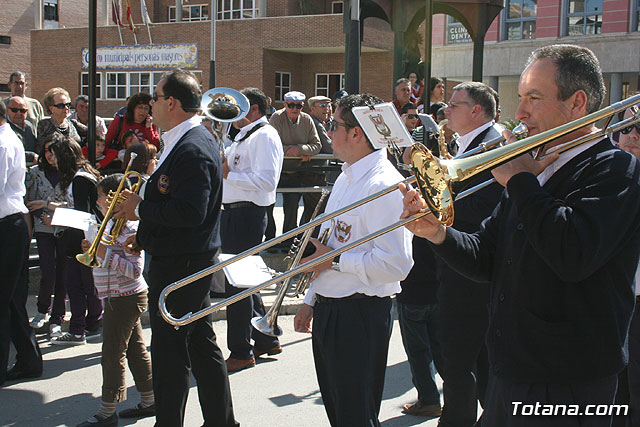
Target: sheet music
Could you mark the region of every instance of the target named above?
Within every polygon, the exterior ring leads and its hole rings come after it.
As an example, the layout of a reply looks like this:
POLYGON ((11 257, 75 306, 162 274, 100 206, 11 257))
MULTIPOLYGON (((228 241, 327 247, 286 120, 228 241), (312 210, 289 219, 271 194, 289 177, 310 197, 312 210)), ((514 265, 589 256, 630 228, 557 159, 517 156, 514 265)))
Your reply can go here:
MULTIPOLYGON (((232 286, 240 288, 250 288, 258 285, 272 278, 272 270, 267 267, 262 258, 258 255, 253 255, 231 264, 223 268, 225 275, 232 286)), ((219 261, 225 261, 235 256, 231 254, 219 254, 219 261)), ((269 286, 269 289, 273 289, 276 284, 269 286)))
POLYGON ((52 225, 69 227, 87 231, 92 223, 95 223, 95 218, 92 222, 93 215, 89 213, 73 209, 63 208, 55 208, 52 220, 52 225))

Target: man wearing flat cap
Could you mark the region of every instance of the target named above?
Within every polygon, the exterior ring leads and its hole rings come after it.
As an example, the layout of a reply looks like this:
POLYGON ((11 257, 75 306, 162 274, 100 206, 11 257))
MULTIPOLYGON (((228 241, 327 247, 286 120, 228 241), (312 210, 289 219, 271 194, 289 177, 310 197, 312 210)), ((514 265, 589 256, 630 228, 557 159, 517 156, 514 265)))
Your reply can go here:
MULTIPOLYGON (((300 157, 300 159, 285 159, 280 179, 279 186, 283 188, 294 187, 306 187, 325 184, 323 175, 311 171, 310 157, 321 152, 322 145, 312 117, 302 111, 306 97, 302 92, 292 91, 284 94, 284 108, 275 112, 270 119, 270 123, 278 132, 282 141, 285 157, 300 157)), ((308 222, 320 197, 319 191, 310 193, 283 193, 283 204, 284 216, 283 233, 297 227, 297 210, 300 197, 303 194, 304 208, 302 222, 308 222)))

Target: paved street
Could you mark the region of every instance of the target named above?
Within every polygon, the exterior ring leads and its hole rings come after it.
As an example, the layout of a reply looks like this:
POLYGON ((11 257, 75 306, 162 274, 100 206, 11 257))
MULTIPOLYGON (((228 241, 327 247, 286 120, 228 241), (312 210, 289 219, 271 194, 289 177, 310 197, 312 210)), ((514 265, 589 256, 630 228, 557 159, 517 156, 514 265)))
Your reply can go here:
MULTIPOLYGON (((312 358, 310 336, 293 332, 293 315, 280 316, 279 323, 285 332, 281 340, 284 351, 280 356, 261 358, 256 367, 232 374, 230 378, 236 417, 242 426, 328 426, 316 381, 312 358)), ((45 361, 43 378, 19 383, 9 383, 0 390, 0 426, 74 426, 94 414, 98 406, 101 386, 100 343, 91 343, 83 346, 64 348, 50 346, 44 334, 39 339, 45 361)), ((401 405, 416 399, 416 393, 411 383, 409 370, 396 320, 391 341, 384 396, 380 416, 383 426, 436 426, 436 420, 400 414, 401 405)), ((202 424, 195 385, 193 381, 187 408, 185 426, 198 426, 202 424)), ((138 402, 139 396, 128 372, 128 401, 118 405, 118 411, 138 402)), ((222 320, 215 322, 214 327, 226 358, 226 322, 222 320)), ((148 418, 136 421, 120 420, 120 425, 153 426, 154 418, 148 418)), ((145 327, 145 337, 148 343, 150 339, 150 329, 145 327)), ((36 306, 30 304, 30 315, 36 306)))

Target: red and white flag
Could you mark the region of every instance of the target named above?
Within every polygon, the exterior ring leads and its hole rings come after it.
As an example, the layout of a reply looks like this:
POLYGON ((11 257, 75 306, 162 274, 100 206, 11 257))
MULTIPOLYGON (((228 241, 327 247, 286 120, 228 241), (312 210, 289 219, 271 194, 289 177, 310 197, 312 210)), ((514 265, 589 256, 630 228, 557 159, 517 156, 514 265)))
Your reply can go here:
POLYGON ((112 5, 112 19, 115 24, 121 26, 123 26, 122 22, 120 18, 120 12, 118 7, 117 0, 113 0, 111 1, 112 5))

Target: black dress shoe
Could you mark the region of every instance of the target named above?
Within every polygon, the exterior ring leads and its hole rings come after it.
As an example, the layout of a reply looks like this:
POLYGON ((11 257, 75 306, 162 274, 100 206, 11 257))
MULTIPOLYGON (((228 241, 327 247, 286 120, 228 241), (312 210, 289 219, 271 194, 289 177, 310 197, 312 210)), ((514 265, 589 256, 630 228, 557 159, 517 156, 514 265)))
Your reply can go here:
POLYGON ((42 370, 24 370, 19 367, 14 365, 7 373, 6 380, 11 381, 27 378, 37 378, 42 376, 42 370))
POLYGON ((148 407, 142 407, 140 403, 135 406, 124 410, 119 413, 120 418, 140 418, 152 416, 155 416, 156 411, 155 410, 155 404, 148 407))

